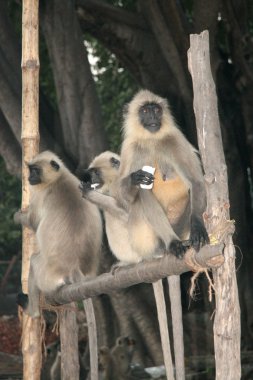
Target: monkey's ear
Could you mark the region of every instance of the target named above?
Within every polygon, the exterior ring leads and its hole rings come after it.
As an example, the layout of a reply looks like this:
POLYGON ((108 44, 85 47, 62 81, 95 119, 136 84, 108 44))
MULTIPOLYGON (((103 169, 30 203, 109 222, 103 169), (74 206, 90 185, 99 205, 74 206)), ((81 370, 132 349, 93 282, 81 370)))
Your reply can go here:
POLYGON ((55 169, 57 172, 60 168, 60 166, 56 161, 52 160, 51 159, 50 164, 54 170, 55 169))
POLYGON ((114 157, 112 157, 110 158, 110 162, 112 166, 113 167, 114 167, 118 169, 120 165, 120 161, 114 157))

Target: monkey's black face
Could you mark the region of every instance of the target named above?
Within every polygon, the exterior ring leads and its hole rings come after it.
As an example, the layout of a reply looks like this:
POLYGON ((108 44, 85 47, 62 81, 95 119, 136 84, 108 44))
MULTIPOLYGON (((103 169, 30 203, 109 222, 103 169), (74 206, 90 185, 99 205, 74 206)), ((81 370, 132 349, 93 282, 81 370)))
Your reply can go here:
POLYGON ((29 165, 29 171, 30 173, 28 178, 30 185, 36 185, 41 183, 42 182, 41 177, 42 171, 41 173, 41 168, 37 165, 29 165))
POLYGON ((102 187, 104 183, 100 170, 97 168, 89 168, 91 169, 84 170, 80 177, 81 182, 88 183, 92 184, 91 185, 95 184, 97 185, 96 188, 98 188, 102 187))
POLYGON ((145 103, 139 110, 139 119, 144 128, 151 132, 152 133, 154 133, 160 130, 162 121, 162 110, 161 106, 155 103, 145 103))

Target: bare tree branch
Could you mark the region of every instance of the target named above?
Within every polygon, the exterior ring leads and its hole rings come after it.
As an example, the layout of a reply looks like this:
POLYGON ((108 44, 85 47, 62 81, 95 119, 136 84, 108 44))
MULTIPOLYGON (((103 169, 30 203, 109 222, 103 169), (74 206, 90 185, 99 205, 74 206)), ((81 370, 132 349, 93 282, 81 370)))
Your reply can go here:
POLYGON ((78 161, 81 166, 86 166, 91 159, 106 148, 106 139, 104 130, 102 128, 102 119, 98 100, 85 48, 83 42, 82 34, 78 22, 77 17, 73 3, 66 0, 56 0, 46 3, 42 9, 42 24, 52 64, 56 87, 60 117, 63 130, 64 144, 69 154, 78 161))
POLYGON ((183 65, 183 62, 176 46, 171 32, 166 23, 162 12, 157 1, 149 0, 139 0, 140 5, 143 12, 146 16, 146 20, 150 25, 157 42, 160 47, 160 52, 164 57, 172 73, 172 76, 176 82, 180 95, 183 100, 185 111, 187 115, 186 119, 191 126, 191 133, 193 134, 195 129, 193 112, 192 107, 192 96, 190 78, 187 67, 183 65))
MULTIPOLYGON (((177 275, 191 270, 186 261, 177 259, 174 255, 166 254, 164 257, 150 261, 144 262, 126 267, 119 268, 114 274, 110 273, 103 274, 95 278, 81 283, 64 286, 48 298, 48 301, 52 303, 63 304, 106 293, 110 293, 114 291, 134 285, 142 282, 149 283, 157 281, 159 279, 164 278, 170 275, 177 275)), ((202 267, 211 266, 210 259, 221 255, 223 245, 217 245, 215 246, 204 246, 194 257, 197 263, 202 267)), ((192 248, 190 251, 193 252, 192 248)))
POLYGON ((97 0, 75 0, 76 6, 81 8, 87 11, 97 17, 98 16, 108 20, 114 21, 118 23, 122 23, 135 28, 140 29, 147 31, 147 26, 141 14, 137 15, 122 8, 111 5, 103 1, 97 0))
POLYGON ((130 71, 133 76, 141 86, 148 88, 154 92, 158 92, 164 96, 168 96, 169 92, 177 93, 177 89, 176 82, 172 75, 171 71, 163 57, 160 53, 160 49, 154 37, 148 28, 148 24, 145 28, 142 21, 138 23, 133 21, 131 26, 128 20, 138 19, 143 20, 141 14, 135 15, 129 12, 122 11, 117 8, 112 12, 114 16, 111 19, 104 10, 102 2, 97 0, 94 10, 90 1, 78 1, 79 6, 77 11, 81 22, 81 26, 83 31, 88 33, 95 37, 100 41, 112 52, 116 55, 126 68, 130 71), (154 81, 153 73, 156 72, 156 80, 154 81), (169 74, 165 76, 161 74, 165 72, 169 74), (99 12, 97 9, 99 4, 99 12))
MULTIPOLYGON (((209 50, 209 40, 208 31, 205 31, 199 35, 190 35, 191 46, 189 52, 189 68, 193 78, 194 96, 194 107, 198 132, 199 145, 207 183, 207 196, 208 202, 207 207, 206 224, 210 234, 217 228, 221 229, 221 223, 226 224, 229 219, 229 204, 227 178, 227 170, 224 157, 218 114, 217 99, 214 83, 211 72, 209 50)), ((216 308, 214 326, 214 335, 216 366, 216 379, 222 379, 227 378, 235 380, 239 380, 241 375, 240 354, 240 311, 236 278, 235 261, 235 251, 232 240, 231 233, 225 239, 225 245, 224 256, 225 260, 224 265, 213 272, 215 290, 216 308)))
POLYGON ((8 124, 2 112, 0 110, 0 154, 3 158, 5 162, 7 170, 11 174, 21 177, 21 165, 22 157, 21 148, 13 133, 8 124))
POLYGON ((217 48, 217 44, 216 37, 217 39, 217 34, 218 14, 222 7, 220 0, 215 0, 211 1, 205 0, 194 0, 193 4, 194 26, 194 32, 199 33, 205 29, 209 29, 210 41, 210 54, 213 72, 214 78, 216 81, 216 71, 218 68, 220 61, 219 54, 217 48))
MULTIPOLYGON (((239 19, 237 13, 237 7, 232 2, 227 0, 223 0, 224 8, 226 15, 228 19, 227 28, 229 28, 229 32, 231 33, 232 38, 230 39, 232 52, 232 58, 236 65, 247 78, 251 86, 253 81, 253 71, 252 66, 248 63, 246 58, 245 49, 249 49, 250 45, 253 53, 253 45, 252 40, 246 35, 244 30, 241 30, 239 19)), ((242 2, 241 7, 242 9, 242 4, 245 6, 245 3, 242 2)))
POLYGON ((186 69, 187 69, 187 59, 186 52, 189 47, 189 35, 192 31, 192 27, 185 15, 181 6, 180 2, 172 0, 159 0, 160 8, 165 20, 167 27, 170 31, 173 37, 173 39, 180 54, 180 57, 186 69))
MULTIPOLYGON (((13 27, 10 22, 8 15, 6 2, 0 2, 0 99, 1 109, 7 122, 20 146, 21 146, 21 72, 20 68, 21 56, 21 52, 17 36, 15 35, 13 27)), ((53 149, 55 143, 50 132, 51 124, 49 128, 46 124, 50 123, 50 118, 46 119, 42 112, 41 117, 40 131, 41 137, 41 149, 53 149)), ((53 114, 52 109, 46 101, 45 97, 41 93, 41 99, 40 103, 42 107, 42 111, 44 110, 48 116, 53 114)))

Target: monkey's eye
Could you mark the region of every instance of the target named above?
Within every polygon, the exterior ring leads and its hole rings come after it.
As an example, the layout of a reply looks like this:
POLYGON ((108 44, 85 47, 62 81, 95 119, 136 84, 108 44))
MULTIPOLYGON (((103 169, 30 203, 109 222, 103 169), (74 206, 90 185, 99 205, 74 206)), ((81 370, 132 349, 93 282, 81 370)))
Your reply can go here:
POLYGON ((60 168, 60 166, 56 161, 52 160, 51 159, 50 164, 57 172, 60 168))
POLYGON ((147 113, 148 112, 147 108, 143 108, 143 113, 147 113))
POLYGON ((154 110, 155 113, 160 113, 161 112, 161 108, 159 107, 155 107, 154 110))
POLYGON ((110 160, 112 167, 119 168, 120 164, 120 161, 114 157, 111 157, 110 160))

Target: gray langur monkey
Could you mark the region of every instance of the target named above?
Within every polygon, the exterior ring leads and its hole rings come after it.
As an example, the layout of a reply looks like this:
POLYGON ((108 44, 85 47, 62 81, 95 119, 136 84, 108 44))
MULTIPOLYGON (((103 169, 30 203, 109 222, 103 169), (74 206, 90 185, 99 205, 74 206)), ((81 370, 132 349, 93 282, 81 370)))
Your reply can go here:
POLYGON ((123 126, 124 138, 121 151, 121 161, 117 199, 123 206, 128 209, 130 214, 129 218, 133 223, 129 222, 131 244, 148 255, 162 247, 178 257, 182 257, 190 245, 197 251, 204 245, 210 241, 202 217, 206 207, 206 194, 201 164, 196 151, 177 127, 169 108, 167 100, 160 97, 147 90, 140 90, 129 104, 124 116, 124 122, 123 126), (150 227, 150 239, 142 239, 143 220, 147 221, 150 227), (142 170, 143 166, 155 167, 156 171, 154 175, 142 170), (142 188, 142 185, 155 184, 151 191, 142 188), (189 239, 185 244, 181 239, 189 239), (162 183, 163 187, 159 192, 162 183))
MULTIPOLYGON (((162 247, 177 257, 182 258, 187 248, 191 246, 197 251, 204 245, 210 242, 203 220, 203 214, 206 208, 206 194, 203 174, 200 161, 196 151, 177 127, 169 108, 167 100, 160 97, 147 90, 142 90, 137 93, 129 104, 125 113, 123 126, 124 138, 121 151, 121 163, 119 177, 118 192, 115 198, 129 211, 129 232, 131 244, 138 251, 142 250, 146 255, 150 255, 162 247), (149 225, 149 232, 150 240, 143 236, 143 224, 149 225), (151 174, 144 170, 144 166, 150 166, 155 168, 155 173, 151 174), (147 190, 142 186, 154 184, 152 190, 147 190)), ((182 320, 182 313, 181 306, 177 317, 173 316, 173 306, 172 314, 176 369, 178 379, 184 379, 183 334, 182 321, 178 325, 180 336, 176 336, 175 323, 178 319, 182 320), (175 346, 179 344, 178 350, 175 346)), ((168 278, 170 289, 171 301, 176 302, 177 298, 181 297, 179 277, 173 276, 168 278)))
MULTIPOLYGON (((81 181, 80 188, 84 198, 97 205, 104 212, 106 233, 107 234, 108 242, 112 252, 119 261, 118 266, 137 263, 143 260, 143 253, 133 249, 129 236, 128 226, 129 218, 129 214, 127 210, 120 206, 114 197, 117 190, 120 166, 120 157, 116 154, 109 151, 105 151, 93 159, 88 169, 84 171, 80 177, 81 181)), ((157 307, 157 312, 165 364, 167 373, 170 374, 173 372, 170 348, 170 344, 164 295, 162 279, 153 284, 154 294, 157 307)), ((178 329, 178 324, 183 322, 179 319, 176 323, 178 332, 182 326, 178 329)), ((179 288, 177 296, 181 298, 180 290, 179 288)), ((105 358, 111 359, 105 351, 105 358)), ((173 301, 171 298, 171 306, 173 311, 173 301)), ((179 312, 176 308, 175 312, 179 312)))
MULTIPOLYGON (((100 213, 96 206, 80 197, 79 186, 79 181, 65 166, 58 156, 51 152, 46 151, 39 154, 28 164, 29 170, 29 182, 32 187, 32 192, 30 204, 27 210, 17 212, 14 217, 15 221, 34 230, 39 251, 31 256, 28 284, 28 295, 20 294, 17 300, 27 314, 34 318, 40 316, 39 299, 40 290, 44 295, 52 293, 63 285, 77 282, 96 275, 102 241, 102 223, 100 213)), ((93 319, 94 313, 91 299, 85 299, 84 305, 88 319, 93 319)), ((97 360, 96 348, 92 354, 96 356, 93 360, 97 360)), ((97 327, 93 325, 91 328, 93 332, 97 327)), ((96 347, 96 341, 91 346, 96 347)))
MULTIPOLYGON (((110 349, 106 346, 101 347, 99 350, 99 368, 101 376, 101 380, 133 380, 141 377, 134 376, 131 365, 134 351, 136 347, 136 341, 130 337, 126 336, 118 337, 114 346, 110 349)), ((145 378, 149 378, 147 372, 145 378)), ((143 375, 144 370, 142 370, 143 375)))

